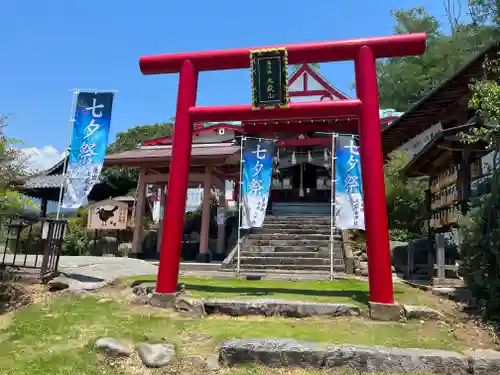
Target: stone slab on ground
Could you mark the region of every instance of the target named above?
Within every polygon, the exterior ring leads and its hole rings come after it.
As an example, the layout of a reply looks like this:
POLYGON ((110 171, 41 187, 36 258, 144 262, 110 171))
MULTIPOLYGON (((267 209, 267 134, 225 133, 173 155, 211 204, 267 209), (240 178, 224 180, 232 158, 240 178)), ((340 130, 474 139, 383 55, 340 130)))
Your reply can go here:
POLYGON ((356 316, 360 314, 360 307, 349 304, 328 303, 306 302, 282 299, 235 300, 215 299, 202 301, 204 308, 207 314, 221 314, 233 316, 248 316, 252 315, 271 316, 280 316, 300 318, 304 317, 319 316, 337 317, 338 316, 356 316))
POLYGON ((430 373, 448 375, 465 375, 470 373, 470 369, 474 369, 474 374, 483 375, 487 372, 478 372, 485 368, 490 370, 489 374, 498 373, 490 360, 486 366, 481 367, 471 367, 473 361, 472 357, 449 351, 422 349, 409 349, 359 346, 355 345, 335 345, 326 347, 319 344, 286 339, 242 339, 226 341, 219 348, 219 359, 221 363, 229 366, 255 364, 259 364, 271 367, 340 368, 368 372, 430 373))
POLYGON ((172 361, 175 357, 175 351, 174 347, 170 344, 158 344, 140 343, 138 350, 138 353, 141 360, 146 367, 155 368, 163 367, 172 361))
POLYGON ((405 314, 408 319, 414 319, 435 320, 440 320, 445 316, 441 312, 424 306, 403 305, 403 307, 405 314))
POLYGON ((94 290, 107 285, 122 277, 127 277, 156 274, 158 269, 155 265, 142 260, 131 258, 107 257, 79 256, 60 256, 59 269, 62 274, 49 282, 59 289, 67 285, 68 289, 90 290, 94 290))
POLYGON ((133 350, 130 345, 119 340, 112 338, 101 338, 96 341, 94 345, 98 350, 102 351, 109 356, 116 357, 126 357, 130 356, 133 352, 133 350))
POLYGON ((219 360, 224 364, 230 366, 254 363, 261 364, 271 367, 290 367, 319 368, 322 366, 323 360, 326 353, 326 348, 318 344, 285 339, 252 339, 248 340, 233 340, 222 343, 219 349, 219 360))
POLYGON ((500 374, 500 353, 492 350, 477 349, 475 350, 466 351, 465 354, 469 356, 470 366, 473 374, 478 375, 487 375, 500 374))
POLYGON ((440 350, 414 349, 407 349, 376 347, 370 347, 351 345, 335 345, 328 348, 325 356, 324 367, 329 368, 343 368, 360 371, 380 372, 385 371, 389 372, 408 373, 432 373, 450 375, 467 375, 469 370, 469 365, 468 358, 458 353, 440 350))

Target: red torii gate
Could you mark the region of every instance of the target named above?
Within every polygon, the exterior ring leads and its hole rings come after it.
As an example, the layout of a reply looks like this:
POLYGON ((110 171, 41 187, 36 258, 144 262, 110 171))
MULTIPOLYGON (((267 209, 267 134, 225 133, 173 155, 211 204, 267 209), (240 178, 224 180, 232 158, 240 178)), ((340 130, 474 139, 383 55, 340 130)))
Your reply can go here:
POLYGON ((141 71, 144 75, 180 73, 171 162, 172 169, 169 177, 167 202, 164 214, 164 225, 156 292, 160 294, 174 294, 177 290, 178 276, 192 141, 193 123, 204 121, 230 121, 303 120, 355 116, 359 118, 358 125, 363 186, 370 294, 370 302, 389 304, 394 303, 388 232, 380 127, 378 96, 375 59, 424 54, 426 43, 425 33, 390 36, 281 46, 287 48, 289 64, 296 64, 354 60, 357 99, 348 100, 290 103, 288 108, 253 110, 251 105, 196 107, 198 72, 206 71, 250 68, 250 51, 280 47, 246 48, 218 51, 173 54, 141 57, 139 63, 141 71))

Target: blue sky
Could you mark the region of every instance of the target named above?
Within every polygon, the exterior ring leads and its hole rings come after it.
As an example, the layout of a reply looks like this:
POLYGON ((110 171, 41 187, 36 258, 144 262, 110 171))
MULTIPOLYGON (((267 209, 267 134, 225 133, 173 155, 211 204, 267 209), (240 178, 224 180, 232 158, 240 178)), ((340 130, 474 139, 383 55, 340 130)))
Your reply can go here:
MULTIPOLYGON (((62 152, 66 147, 68 123, 70 113, 72 88, 117 90, 111 127, 110 142, 114 139, 116 133, 137 125, 165 121, 174 115, 178 76, 141 76, 138 65, 140 55, 233 48, 374 36, 391 34, 394 22, 390 15, 391 9, 423 5, 438 18, 444 20, 444 9, 440 0, 367 0, 265 1, 194 0, 184 1, 154 0, 137 1, 127 0, 87 0, 79 1, 57 0, 1 0, 0 5, 2 20, 0 27, 1 54, 0 65, 0 113, 10 115, 8 134, 24 141, 26 146, 40 148, 50 145, 62 152)), ((197 103, 202 105, 251 103, 248 70, 201 73, 197 103)), ((352 63, 322 64, 321 73, 342 91, 352 94, 353 68, 352 63)))

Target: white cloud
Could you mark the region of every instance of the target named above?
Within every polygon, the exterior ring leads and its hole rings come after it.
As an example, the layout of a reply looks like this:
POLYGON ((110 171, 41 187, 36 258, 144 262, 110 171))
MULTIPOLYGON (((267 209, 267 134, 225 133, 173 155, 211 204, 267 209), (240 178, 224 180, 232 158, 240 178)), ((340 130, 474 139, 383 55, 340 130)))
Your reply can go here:
POLYGON ((60 153, 57 149, 50 145, 39 148, 23 148, 19 151, 21 151, 25 158, 24 162, 28 170, 33 172, 38 171, 42 171, 52 167, 53 166, 62 159, 65 153, 60 153))

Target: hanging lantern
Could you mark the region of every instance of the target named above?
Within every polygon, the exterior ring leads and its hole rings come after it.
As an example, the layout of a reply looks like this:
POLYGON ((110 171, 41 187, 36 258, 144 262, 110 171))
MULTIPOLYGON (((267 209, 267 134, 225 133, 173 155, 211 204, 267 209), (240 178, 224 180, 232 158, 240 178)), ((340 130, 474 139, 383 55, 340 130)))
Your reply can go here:
POLYGON ((310 164, 313 160, 310 149, 308 152, 308 161, 310 164))
POLYGON ((291 161, 292 165, 295 165, 297 161, 296 159, 295 152, 294 150, 292 153, 292 159, 291 161))

